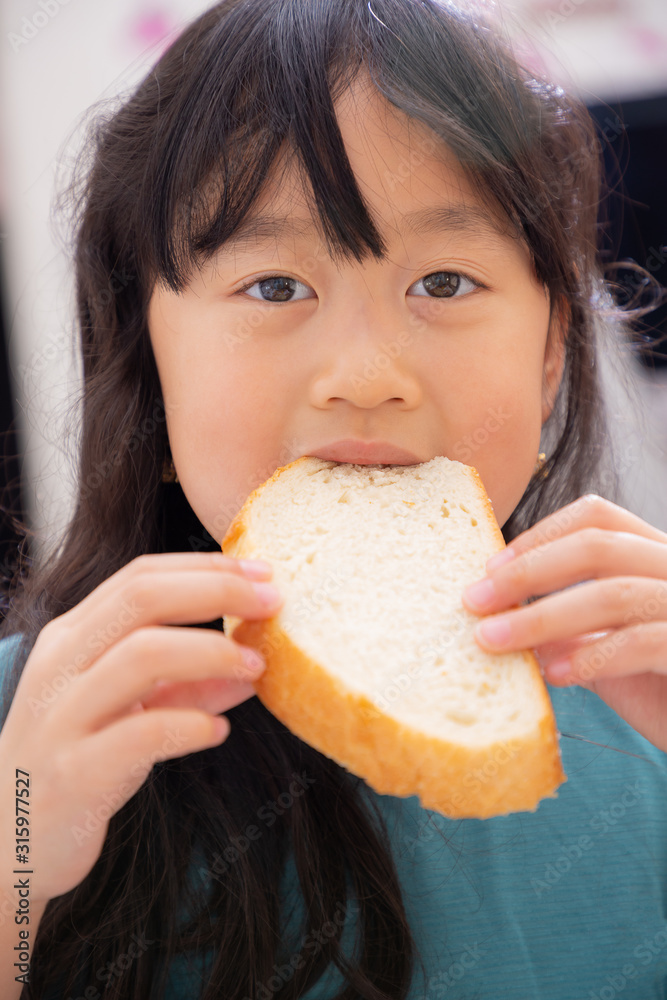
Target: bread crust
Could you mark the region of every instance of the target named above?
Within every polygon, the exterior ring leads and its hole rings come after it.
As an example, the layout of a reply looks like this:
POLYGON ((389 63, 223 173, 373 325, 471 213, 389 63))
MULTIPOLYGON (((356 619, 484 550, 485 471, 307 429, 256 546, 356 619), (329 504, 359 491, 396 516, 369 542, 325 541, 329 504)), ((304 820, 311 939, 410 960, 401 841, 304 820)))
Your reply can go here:
MULTIPOLYGON (((427 735, 383 712, 364 696, 352 691, 293 643, 289 635, 280 627, 280 616, 254 622, 225 617, 225 631, 229 622, 234 640, 260 651, 268 667, 252 685, 261 701, 294 734, 368 783, 378 793, 404 797, 417 795, 422 806, 452 818, 486 818, 518 811, 535 811, 543 798, 557 798, 556 789, 567 780, 562 768, 555 717, 549 695, 534 655, 528 650, 522 654, 536 681, 540 699, 535 730, 522 738, 498 742, 482 748, 470 747, 427 735)), ((223 552, 236 558, 262 557, 262 553, 252 550, 248 532, 248 508, 261 491, 300 460, 277 469, 270 479, 253 491, 230 525, 222 544, 223 552)), ((478 472, 471 469, 496 537, 498 552, 506 546, 478 472)))

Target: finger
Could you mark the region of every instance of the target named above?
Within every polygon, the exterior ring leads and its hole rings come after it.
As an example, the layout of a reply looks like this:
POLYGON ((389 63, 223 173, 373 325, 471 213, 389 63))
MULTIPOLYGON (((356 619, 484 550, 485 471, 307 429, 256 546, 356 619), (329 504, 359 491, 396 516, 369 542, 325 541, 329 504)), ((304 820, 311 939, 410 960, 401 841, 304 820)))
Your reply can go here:
POLYGON ((667 617, 667 583, 639 577, 616 577, 597 581, 590 581, 540 599, 532 604, 505 614, 486 617, 475 627, 475 636, 482 647, 490 651, 505 651, 532 648, 544 643, 564 640, 570 637, 600 629, 617 628, 634 622, 667 617))
POLYGON ((150 696, 156 681, 189 682, 211 679, 244 680, 259 676, 261 669, 252 671, 243 654, 245 649, 219 632, 211 629, 194 629, 171 627, 147 627, 135 631, 115 644, 92 668, 81 675, 72 685, 67 699, 53 707, 53 712, 63 716, 62 722, 70 732, 89 733, 107 725, 121 714, 127 714, 133 703, 150 696))
POLYGON ((202 750, 220 744, 229 734, 230 727, 229 720, 223 717, 214 717, 194 710, 155 709, 124 717, 108 727, 87 736, 77 745, 76 768, 81 787, 95 787, 100 797, 105 794, 112 795, 119 809, 136 793, 156 763, 202 750), (226 725, 226 731, 220 736, 216 735, 215 725, 220 718, 226 725))
POLYGON ((229 679, 209 679, 204 681, 179 683, 159 682, 137 705, 142 709, 177 707, 184 708, 195 708, 213 714, 218 714, 232 708, 256 694, 255 688, 251 682, 229 679))
POLYGON ((494 569, 518 555, 528 550, 586 527, 599 527, 609 530, 629 532, 667 545, 667 533, 661 531, 619 505, 594 494, 587 494, 544 518, 512 540, 508 547, 488 560, 486 565, 487 571, 494 569))
POLYGON ((545 667, 545 676, 550 683, 592 685, 600 678, 616 678, 649 672, 667 674, 667 621, 655 621, 617 630, 591 645, 572 652, 553 661, 545 667))
POLYGON ((36 660, 31 668, 32 686, 38 690, 46 684, 54 695, 70 686, 72 680, 91 667, 104 652, 133 631, 145 626, 160 624, 189 624, 216 619, 227 613, 250 619, 258 619, 274 613, 281 603, 272 606, 264 602, 261 592, 267 585, 246 579, 238 565, 220 553, 178 553, 169 555, 163 563, 161 555, 142 556, 130 562, 64 615, 51 621, 40 633, 33 650, 36 660), (172 567, 165 572, 164 565, 172 567))
POLYGON ((584 635, 571 637, 560 641, 540 644, 532 649, 540 665, 543 670, 552 663, 559 659, 569 657, 579 649, 586 648, 600 641, 614 632, 608 630, 602 630, 584 635))
POLYGON ((488 613, 515 605, 532 596, 547 594, 586 580, 612 576, 629 575, 667 579, 667 545, 623 531, 613 531, 592 526, 523 553, 504 565, 491 571, 488 577, 466 588, 463 597, 464 604, 471 611, 488 613))
POLYGON ((261 617, 266 607, 259 597, 266 589, 268 583, 249 580, 242 571, 239 564, 218 553, 197 554, 205 561, 197 565, 190 561, 192 554, 170 554, 167 561, 171 567, 165 570, 160 555, 142 556, 128 564, 107 580, 64 616, 70 626, 76 628, 84 623, 89 632, 100 622, 100 639, 112 639, 120 626, 122 636, 133 628, 151 624, 192 624, 235 613, 241 604, 250 617, 261 617), (181 566, 172 563, 171 556, 185 555, 181 566), (120 612, 124 609, 134 621, 127 625, 120 612), (205 602, 200 612, 196 611, 199 600, 205 602), (231 602, 228 608, 220 605, 226 601, 231 602))

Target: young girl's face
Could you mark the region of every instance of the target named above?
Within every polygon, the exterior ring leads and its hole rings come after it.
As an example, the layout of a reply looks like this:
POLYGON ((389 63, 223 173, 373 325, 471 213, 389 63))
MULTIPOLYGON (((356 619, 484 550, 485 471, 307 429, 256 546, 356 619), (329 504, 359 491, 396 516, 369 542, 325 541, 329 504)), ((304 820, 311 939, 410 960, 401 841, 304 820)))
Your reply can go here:
POLYGON ((547 290, 535 279, 527 249, 480 203, 459 163, 419 124, 388 104, 364 76, 335 105, 349 161, 372 215, 389 248, 388 260, 336 263, 329 257, 310 212, 295 163, 280 160, 252 214, 288 219, 293 230, 224 247, 179 294, 156 284, 149 306, 148 323, 166 409, 170 447, 181 485, 197 517, 218 543, 249 493, 281 466, 341 439, 388 442, 411 452, 421 463, 441 454, 477 468, 502 526, 523 494, 535 467, 542 423, 547 418, 562 370, 562 337, 556 327, 549 338, 550 306, 547 290), (423 211, 431 220, 419 230, 407 217, 423 211))

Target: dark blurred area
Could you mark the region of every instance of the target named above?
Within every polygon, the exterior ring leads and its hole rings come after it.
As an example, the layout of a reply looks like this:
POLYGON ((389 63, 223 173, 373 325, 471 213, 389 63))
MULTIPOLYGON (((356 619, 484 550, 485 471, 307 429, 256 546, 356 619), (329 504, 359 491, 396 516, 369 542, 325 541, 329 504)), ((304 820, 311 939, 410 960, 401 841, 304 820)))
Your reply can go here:
MULTIPOLYGON (((610 190, 600 218, 607 222, 601 258, 604 263, 629 259, 644 268, 664 287, 667 282, 667 95, 615 104, 589 105, 589 110, 597 123, 604 148, 605 169, 610 190)), ((634 339, 637 361, 649 371, 667 368, 667 302, 636 322, 637 333, 634 339), (662 343, 655 344, 655 339, 662 339, 662 343)), ((634 296, 636 305, 649 303, 649 293, 642 298, 640 280, 636 272, 619 270, 612 278, 626 291, 617 298, 620 304, 629 304, 634 296)))
MULTIPOLYGON (((24 487, 20 480, 20 469, 23 463, 20 458, 16 419, 19 407, 16 400, 10 374, 8 351, 9 338, 7 316, 7 298, 5 294, 4 273, 0 270, 0 577, 0 621, 4 613, 5 586, 4 579, 9 575, 13 576, 16 565, 18 545, 22 539, 13 526, 13 517, 25 522, 26 510, 24 487)), ((6 251, 6 240, 1 240, 0 251, 6 251)), ((0 232, 4 232, 2 225, 0 219, 0 232)), ((4 267, 4 255, 1 262, 4 267)))

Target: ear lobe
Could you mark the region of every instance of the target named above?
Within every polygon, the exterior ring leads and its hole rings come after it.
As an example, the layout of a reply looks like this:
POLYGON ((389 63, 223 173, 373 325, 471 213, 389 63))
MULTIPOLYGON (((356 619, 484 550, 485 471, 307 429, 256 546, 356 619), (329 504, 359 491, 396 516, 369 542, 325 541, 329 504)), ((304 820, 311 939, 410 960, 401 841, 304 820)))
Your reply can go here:
POLYGON ((543 374, 542 401, 542 425, 546 422, 552 411, 563 374, 566 352, 566 344, 571 314, 569 304, 562 298, 560 301, 552 303, 551 316, 546 344, 543 374))

